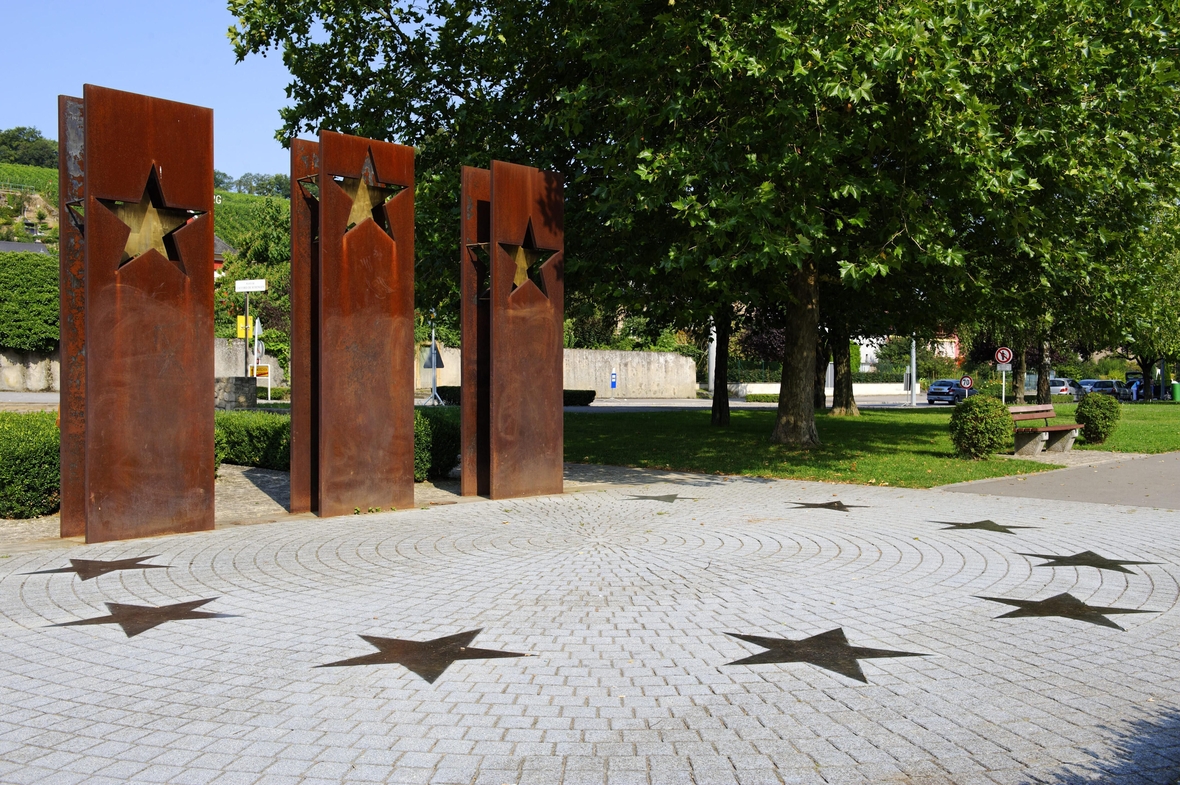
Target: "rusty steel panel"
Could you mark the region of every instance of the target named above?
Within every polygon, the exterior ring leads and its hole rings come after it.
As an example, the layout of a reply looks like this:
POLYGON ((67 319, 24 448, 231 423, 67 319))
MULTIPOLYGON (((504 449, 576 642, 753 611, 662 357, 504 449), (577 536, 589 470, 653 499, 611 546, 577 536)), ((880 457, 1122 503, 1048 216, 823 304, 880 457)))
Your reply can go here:
POLYGON ((490 227, 491 173, 485 169, 463 167, 461 174, 460 240, 461 298, 461 495, 490 495, 489 329, 490 298, 488 274, 490 227))
POLYGON ((319 142, 294 139, 291 148, 291 334, 290 338, 291 408, 290 511, 294 513, 318 511, 318 421, 319 351, 318 310, 318 238, 319 204, 318 196, 319 142))
POLYGON ((490 371, 489 400, 489 494, 492 499, 555 493, 563 491, 563 265, 564 253, 562 176, 519 165, 495 161, 491 163, 489 345, 490 371))
POLYGON ((213 124, 209 109, 88 85, 84 86, 84 179, 85 529, 88 543, 213 528, 213 182, 213 124))
POLYGON ((413 148, 321 130, 320 137, 319 276, 319 515, 330 516, 413 505, 413 299, 414 229, 413 148))
POLYGON ((59 95, 59 214, 60 402, 60 537, 84 536, 86 531, 85 494, 85 409, 86 399, 84 310, 84 240, 81 227, 85 156, 83 99, 59 95))

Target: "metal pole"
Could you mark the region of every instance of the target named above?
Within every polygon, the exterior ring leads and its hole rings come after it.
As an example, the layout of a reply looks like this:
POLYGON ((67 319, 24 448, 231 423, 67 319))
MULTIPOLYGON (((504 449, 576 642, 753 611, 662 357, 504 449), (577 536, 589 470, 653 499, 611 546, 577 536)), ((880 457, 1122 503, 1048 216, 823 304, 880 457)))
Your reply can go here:
POLYGON ((246 311, 245 316, 245 334, 243 337, 244 359, 245 366, 244 375, 249 378, 249 338, 251 327, 249 307, 249 292, 245 292, 245 307, 246 311))
POLYGON ((716 357, 716 329, 714 324, 710 329, 710 336, 708 348, 708 389, 711 394, 714 390, 714 381, 716 357))
POLYGON ((911 338, 910 378, 911 385, 910 394, 910 407, 916 407, 917 403, 917 387, 918 383, 916 371, 916 335, 911 338))
POLYGON ((1002 394, 1002 403, 1006 405, 1006 371, 1001 371, 1002 377, 1002 386, 1001 390, 1002 394))

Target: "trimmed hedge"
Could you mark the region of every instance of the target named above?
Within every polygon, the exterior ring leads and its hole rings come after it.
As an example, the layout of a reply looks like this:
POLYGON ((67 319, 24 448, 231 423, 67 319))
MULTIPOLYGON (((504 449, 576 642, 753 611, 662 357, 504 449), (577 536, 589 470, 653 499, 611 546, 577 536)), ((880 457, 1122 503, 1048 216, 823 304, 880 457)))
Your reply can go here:
MULTIPOLYGON (((596 390, 563 390, 563 406, 588 406, 595 400, 596 390)), ((458 407, 461 403, 461 386, 438 386, 439 397, 448 405, 458 407)))
POLYGON ((461 450, 461 434, 460 409, 455 407, 421 407, 415 410, 429 422, 429 468, 427 474, 430 478, 445 478, 458 463, 461 450))
POLYGON ((764 402, 777 403, 779 400, 779 394, 748 394, 744 397, 746 402, 764 402))
POLYGON ((461 405, 461 386, 440 386, 437 388, 440 397, 446 405, 455 406, 461 405))
POLYGON ((60 470, 59 437, 55 412, 22 413, 0 412, 0 518, 32 518, 52 513, 60 506, 60 470))
POLYGON ((426 480, 430 469, 431 457, 432 430, 430 421, 419 408, 415 408, 414 415, 414 482, 422 482, 426 480))
POLYGON ((957 452, 962 457, 987 460, 992 454, 1002 451, 1013 441, 1013 422, 1007 408, 999 399, 984 395, 975 395, 967 398, 956 405, 950 419, 951 438, 957 452))
POLYGON ((59 263, 57 255, 22 252, 0 252, 0 347, 25 351, 52 352, 56 347, 59 336, 59 263))
POLYGON ((1099 444, 1107 440, 1113 432, 1121 415, 1121 405, 1115 397, 1102 394, 1091 393, 1084 396, 1078 404, 1075 414, 1075 419, 1082 427, 1082 434, 1088 444, 1099 444))

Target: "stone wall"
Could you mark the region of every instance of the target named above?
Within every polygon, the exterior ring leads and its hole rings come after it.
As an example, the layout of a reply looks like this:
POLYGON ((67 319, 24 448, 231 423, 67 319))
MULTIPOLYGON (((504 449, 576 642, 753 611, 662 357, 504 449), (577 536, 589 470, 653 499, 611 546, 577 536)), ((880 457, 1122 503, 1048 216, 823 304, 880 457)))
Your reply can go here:
MULTIPOLYGON (((216 378, 231 377, 236 376, 242 378, 245 374, 245 358, 244 354, 246 341, 242 339, 236 339, 214 338, 214 373, 216 378)), ((272 376, 271 381, 271 387, 287 387, 285 377, 282 367, 277 359, 264 353, 259 360, 259 364, 269 364, 272 376)))
POLYGON ((8 349, 0 349, 0 391, 34 392, 49 391, 57 391, 60 386, 60 368, 59 353, 45 354, 8 349))
POLYGON ((219 377, 214 379, 214 393, 215 409, 228 411, 236 409, 251 408, 257 406, 257 392, 256 379, 238 376, 236 377, 219 377))
POLYGON ((697 389, 695 362, 690 358, 676 353, 565 349, 563 383, 564 389, 594 389, 598 398, 695 398, 697 389), (617 387, 611 388, 611 372, 616 374, 617 387))

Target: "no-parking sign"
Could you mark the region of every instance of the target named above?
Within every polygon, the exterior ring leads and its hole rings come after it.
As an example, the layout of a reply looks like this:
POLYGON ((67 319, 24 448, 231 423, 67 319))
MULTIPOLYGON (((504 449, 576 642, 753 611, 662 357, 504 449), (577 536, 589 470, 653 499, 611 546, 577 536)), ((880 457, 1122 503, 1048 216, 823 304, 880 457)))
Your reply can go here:
POLYGON ((995 361, 1000 364, 1006 364, 1011 362, 1014 356, 1012 350, 1007 347, 999 347, 995 353, 995 361))

